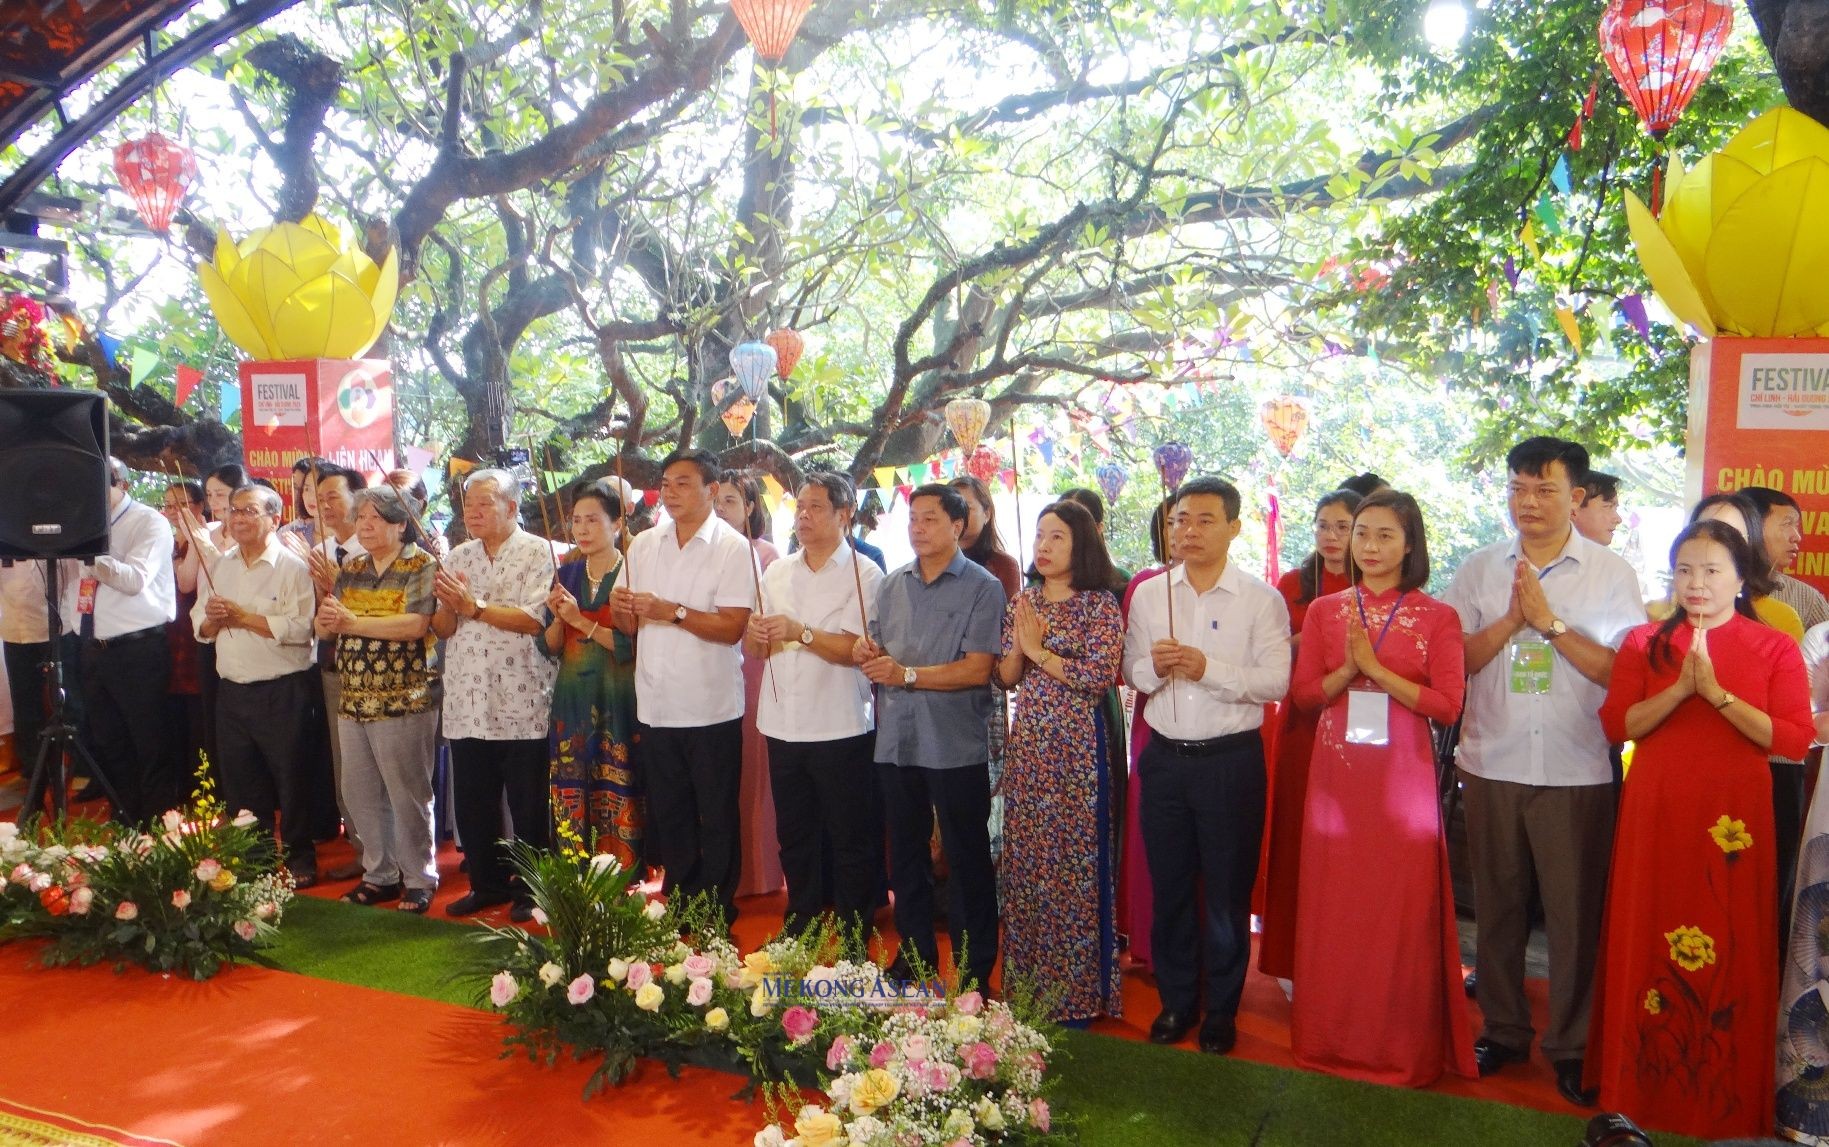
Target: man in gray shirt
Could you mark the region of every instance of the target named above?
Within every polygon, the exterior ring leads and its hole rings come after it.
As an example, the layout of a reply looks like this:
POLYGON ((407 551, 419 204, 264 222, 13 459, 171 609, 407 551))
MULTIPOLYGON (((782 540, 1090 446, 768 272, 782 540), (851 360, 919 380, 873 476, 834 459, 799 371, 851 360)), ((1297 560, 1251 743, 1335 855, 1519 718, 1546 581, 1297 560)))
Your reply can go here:
MULTIPOLYGON (((955 963, 964 949, 962 979, 986 987, 998 953, 998 920, 995 880, 989 845, 989 676, 1000 646, 1004 593, 998 579, 965 557, 957 544, 969 513, 962 494, 948 486, 933 484, 917 488, 910 497, 909 537, 916 561, 887 575, 881 584, 868 638, 858 640, 854 656, 867 678, 879 687, 875 757, 888 832, 896 929, 909 950, 930 969, 938 970, 929 846, 937 814, 942 844, 950 865, 950 923, 955 963)), ((906 962, 899 957, 892 970, 906 976, 906 962)))

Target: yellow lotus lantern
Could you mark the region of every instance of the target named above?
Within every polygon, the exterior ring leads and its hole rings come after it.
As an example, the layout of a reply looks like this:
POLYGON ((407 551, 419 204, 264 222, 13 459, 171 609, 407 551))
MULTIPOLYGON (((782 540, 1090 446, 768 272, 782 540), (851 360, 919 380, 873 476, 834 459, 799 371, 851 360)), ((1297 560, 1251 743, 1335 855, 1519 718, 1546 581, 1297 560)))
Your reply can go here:
POLYGON ((355 359, 375 344, 390 318, 398 288, 398 263, 394 250, 378 265, 355 245, 346 245, 338 227, 313 214, 299 223, 283 222, 253 232, 237 243, 224 230, 218 233, 214 263, 199 267, 200 279, 217 318, 228 337, 254 360, 355 359))
POLYGON ((1776 108, 1751 121, 1720 152, 1707 156, 1685 171, 1673 161, 1660 218, 1628 191, 1626 201, 1628 224, 1640 260, 1655 290, 1677 318, 1710 336, 1779 337, 1829 335, 1829 229, 1822 225, 1829 216, 1829 129, 1791 108, 1776 108))

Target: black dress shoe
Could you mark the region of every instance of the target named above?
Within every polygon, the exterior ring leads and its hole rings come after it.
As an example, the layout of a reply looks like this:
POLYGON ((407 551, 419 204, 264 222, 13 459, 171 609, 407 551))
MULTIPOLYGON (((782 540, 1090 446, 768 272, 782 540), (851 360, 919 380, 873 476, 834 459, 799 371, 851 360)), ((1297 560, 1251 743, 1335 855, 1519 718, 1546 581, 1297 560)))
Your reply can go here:
POLYGON ((448 904, 446 910, 447 915, 454 917, 470 916, 480 911, 509 902, 510 898, 507 894, 480 894, 474 890, 448 904))
POLYGON ((509 916, 511 921, 515 923, 525 923, 533 920, 535 906, 531 900, 515 900, 510 910, 509 916))
POLYGON ((1463 983, 1464 991, 1468 998, 1476 998, 1477 994, 1477 987, 1478 971, 1477 968, 1465 976, 1463 983))
POLYGON ((1558 1060, 1554 1065, 1558 1091, 1564 1099, 1575 1106, 1591 1108, 1595 1106, 1598 1097, 1596 1089, 1587 1089, 1583 1087, 1584 1061, 1580 1058, 1558 1060))
POLYGON ((1226 1055, 1235 1047, 1237 1035, 1234 1023, 1210 1015, 1200 1028, 1198 1040, 1199 1049, 1204 1053, 1219 1055, 1226 1055))
POLYGON ((1158 1044, 1174 1044, 1180 1042, 1195 1025, 1199 1017, 1197 1011, 1191 1010, 1184 1012, 1168 1011, 1164 1010, 1157 1018, 1151 1026, 1148 1036, 1150 1042, 1158 1044))
POLYGON ((1528 1058, 1528 1051, 1509 1047, 1486 1038, 1480 1038, 1474 1045, 1475 1060, 1480 1077, 1489 1076, 1511 1063, 1522 1062, 1528 1058))

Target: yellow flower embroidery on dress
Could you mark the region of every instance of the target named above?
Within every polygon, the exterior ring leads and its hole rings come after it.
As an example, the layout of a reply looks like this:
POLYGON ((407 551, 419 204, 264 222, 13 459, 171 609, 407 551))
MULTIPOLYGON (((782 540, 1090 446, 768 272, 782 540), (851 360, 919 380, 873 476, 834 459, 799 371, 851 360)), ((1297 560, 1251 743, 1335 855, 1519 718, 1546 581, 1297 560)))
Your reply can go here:
POLYGON ((1652 1015, 1657 1015, 1662 1011, 1663 997, 1657 989, 1651 989, 1646 992, 1643 1004, 1645 1010, 1652 1015))
POLYGON ((1745 822, 1723 814, 1708 831, 1723 852, 1731 855, 1751 847, 1754 839, 1746 830, 1745 822))
POLYGON ((1713 965, 1716 961, 1715 945, 1713 939, 1698 928, 1689 926, 1679 926, 1676 930, 1663 934, 1670 945, 1669 958, 1687 971, 1698 971, 1706 965, 1713 965))

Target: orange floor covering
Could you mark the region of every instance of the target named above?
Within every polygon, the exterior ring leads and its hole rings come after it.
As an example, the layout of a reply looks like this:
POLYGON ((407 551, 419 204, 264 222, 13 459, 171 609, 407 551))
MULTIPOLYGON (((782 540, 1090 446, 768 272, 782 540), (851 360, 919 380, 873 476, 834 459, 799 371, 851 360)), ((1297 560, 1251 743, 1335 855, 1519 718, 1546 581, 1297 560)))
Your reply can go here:
MULTIPOLYGON (((1274 979, 1253 972, 1248 976, 1237 1025, 1239 1037, 1234 1056, 1279 1067, 1296 1068, 1290 1050, 1290 1003, 1274 979)), ((1442 1093, 1527 1107, 1558 1114, 1581 1114, 1556 1092, 1553 1069, 1534 1051, 1531 1060, 1483 1080, 1448 1075, 1431 1089, 1442 1093)), ((1091 1031, 1120 1038, 1143 1040, 1161 1008, 1152 976, 1144 970, 1128 966, 1123 978, 1124 1017, 1096 1022, 1091 1031)), ((778 930, 785 906, 785 894, 740 898, 735 934, 743 951, 753 950, 778 930)), ((445 906, 468 890, 467 878, 458 869, 462 854, 447 842, 437 856, 442 880, 430 915, 445 919, 445 906)), ((1535 1025, 1541 1032, 1547 1021, 1547 985, 1538 979, 1526 982, 1535 1025)), ((320 847, 320 869, 327 870, 350 859, 348 847, 340 841, 320 847)), ((320 885, 306 894, 333 898, 355 886, 353 880, 320 885)), ((495 924, 508 924, 506 906, 485 911, 472 919, 495 924)), ((893 924, 887 911, 879 915, 876 927, 893 938, 893 924)), ((1470 1000, 1469 1009, 1477 1029, 1479 1010, 1470 1000)), ((1181 1046, 1195 1053, 1193 1034, 1181 1046)), ((947 943, 941 935, 943 959, 947 943)))
POLYGON ((564 1145, 748 1144, 765 1120, 762 1104, 731 1099, 741 1081, 733 1075, 689 1067, 673 1082, 658 1064, 643 1064, 636 1080, 584 1104, 579 1098, 590 1067, 563 1060, 551 1070, 520 1057, 500 1059, 502 1023, 485 1012, 249 966, 236 967, 203 984, 134 971, 117 976, 109 967, 44 971, 31 966, 35 945, 0 947, 0 989, 8 1050, 0 1062, 0 1100, 190 1147, 266 1144, 459 1145, 466 1147, 560 1147, 564 1145))

